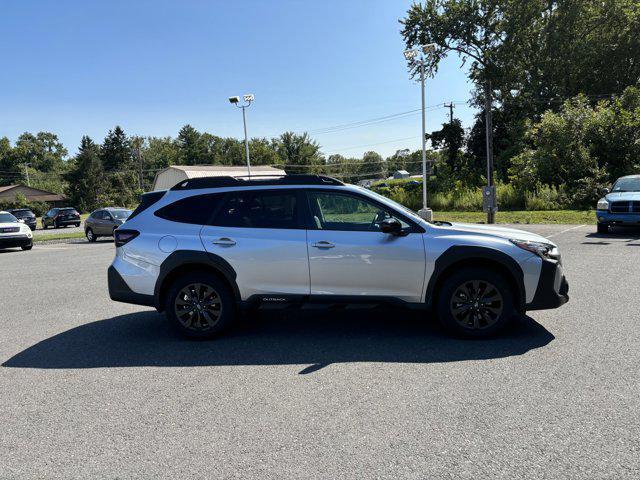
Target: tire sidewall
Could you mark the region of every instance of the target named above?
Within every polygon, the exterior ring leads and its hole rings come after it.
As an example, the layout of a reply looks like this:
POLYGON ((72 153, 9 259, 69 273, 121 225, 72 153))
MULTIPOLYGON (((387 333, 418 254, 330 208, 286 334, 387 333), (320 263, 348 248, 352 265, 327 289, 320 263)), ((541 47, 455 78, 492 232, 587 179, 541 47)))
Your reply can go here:
POLYGON ((493 336, 508 325, 515 315, 514 292, 504 277, 498 273, 488 269, 477 269, 469 268, 460 270, 445 279, 437 300, 437 315, 442 324, 450 331, 461 337, 470 338, 485 338, 493 336), (450 303, 454 292, 462 283, 473 280, 486 281, 494 285, 499 291, 503 300, 503 310, 496 323, 487 328, 474 330, 466 328, 459 323, 453 316, 450 310, 450 303))
POLYGON ((237 311, 235 299, 226 284, 214 275, 206 273, 191 273, 180 276, 173 282, 168 291, 165 301, 165 313, 172 327, 185 336, 192 338, 212 338, 232 325, 236 319, 237 315, 237 311), (176 298, 181 289, 188 285, 194 283, 202 283, 210 286, 218 293, 222 306, 222 312, 218 322, 211 329, 204 331, 197 331, 191 330, 183 326, 178 319, 175 313, 174 304, 176 298))
POLYGON ((91 228, 88 228, 85 233, 86 236, 88 241, 91 242, 95 242, 97 238, 96 238, 95 234, 91 228), (91 237, 90 235, 91 233, 91 237))

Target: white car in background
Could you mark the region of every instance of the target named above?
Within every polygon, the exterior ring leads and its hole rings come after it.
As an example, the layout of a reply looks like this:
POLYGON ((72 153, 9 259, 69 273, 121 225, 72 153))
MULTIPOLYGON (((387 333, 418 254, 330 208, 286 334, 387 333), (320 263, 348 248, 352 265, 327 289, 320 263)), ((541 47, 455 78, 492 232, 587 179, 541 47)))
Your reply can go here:
POLYGON ((15 216, 8 212, 4 211, 0 211, 0 249, 19 247, 25 250, 30 250, 33 246, 33 236, 30 228, 23 222, 18 220, 15 216))

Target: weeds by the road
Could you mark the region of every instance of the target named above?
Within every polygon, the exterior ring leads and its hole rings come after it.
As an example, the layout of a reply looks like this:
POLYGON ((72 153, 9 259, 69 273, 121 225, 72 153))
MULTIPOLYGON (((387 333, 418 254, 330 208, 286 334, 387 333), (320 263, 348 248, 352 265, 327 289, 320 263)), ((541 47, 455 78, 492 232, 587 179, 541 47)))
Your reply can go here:
MULTIPOLYGON (((589 224, 595 222, 595 212, 592 210, 583 211, 573 210, 551 210, 547 211, 510 211, 498 212, 496 215, 496 223, 541 224, 589 224)), ((486 222, 486 214, 482 212, 448 212, 434 211, 434 220, 473 223, 482 223, 486 222)))

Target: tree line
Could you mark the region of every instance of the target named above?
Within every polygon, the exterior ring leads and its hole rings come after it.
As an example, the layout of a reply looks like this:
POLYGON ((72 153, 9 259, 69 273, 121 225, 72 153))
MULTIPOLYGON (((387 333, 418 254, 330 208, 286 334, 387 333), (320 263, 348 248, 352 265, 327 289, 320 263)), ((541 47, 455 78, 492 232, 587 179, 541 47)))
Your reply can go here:
MULTIPOLYGON (((428 71, 436 76, 439 63, 446 55, 458 55, 473 84, 472 103, 478 110, 474 121, 467 129, 453 116, 436 131, 428 133, 431 147, 428 154, 434 172, 428 179, 430 194, 444 206, 474 204, 465 202, 486 182, 486 114, 491 104, 495 176, 499 192, 503 191, 501 208, 591 208, 601 189, 623 174, 640 173, 640 3, 635 0, 430 0, 412 5, 401 22, 401 33, 407 48, 434 42, 436 49, 429 58, 428 71)), ((170 165, 245 165, 243 140, 219 136, 184 125, 175 138, 128 135, 119 127, 112 129, 100 144, 84 136, 77 155, 71 157, 53 132, 23 133, 12 146, 7 138, 0 138, 0 184, 24 183, 28 172, 31 185, 68 195, 76 207, 86 211, 105 204, 134 205, 141 191, 150 189, 155 172, 170 165)), ((370 178, 385 178, 395 170, 402 169, 414 174, 421 173, 421 151, 400 150, 387 158, 372 150, 357 158, 338 155, 324 155, 318 142, 305 133, 286 132, 275 138, 253 138, 248 142, 252 164, 281 166, 289 173, 323 173, 352 182, 370 178)), ((390 187, 384 192, 410 205, 420 197, 420 184, 390 187)), ((416 65, 409 62, 408 69, 415 73, 416 65)))

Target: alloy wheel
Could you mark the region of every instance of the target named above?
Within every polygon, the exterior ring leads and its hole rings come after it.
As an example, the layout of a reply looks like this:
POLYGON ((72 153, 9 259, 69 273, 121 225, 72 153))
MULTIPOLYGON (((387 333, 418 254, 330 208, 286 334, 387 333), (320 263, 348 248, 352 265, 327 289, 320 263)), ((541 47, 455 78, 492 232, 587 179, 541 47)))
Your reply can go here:
POLYGON ((174 304, 174 311, 179 322, 186 328, 196 331, 203 331, 208 330, 215 326, 219 321, 222 310, 222 306, 220 296, 211 286, 201 283, 194 283, 186 286, 181 289, 176 297, 174 304))
POLYGON ((450 305, 450 310, 453 317, 462 327, 475 330, 488 328, 495 324, 502 314, 504 306, 502 295, 498 289, 492 284, 483 280, 471 280, 463 283, 456 288, 451 298, 450 305))

